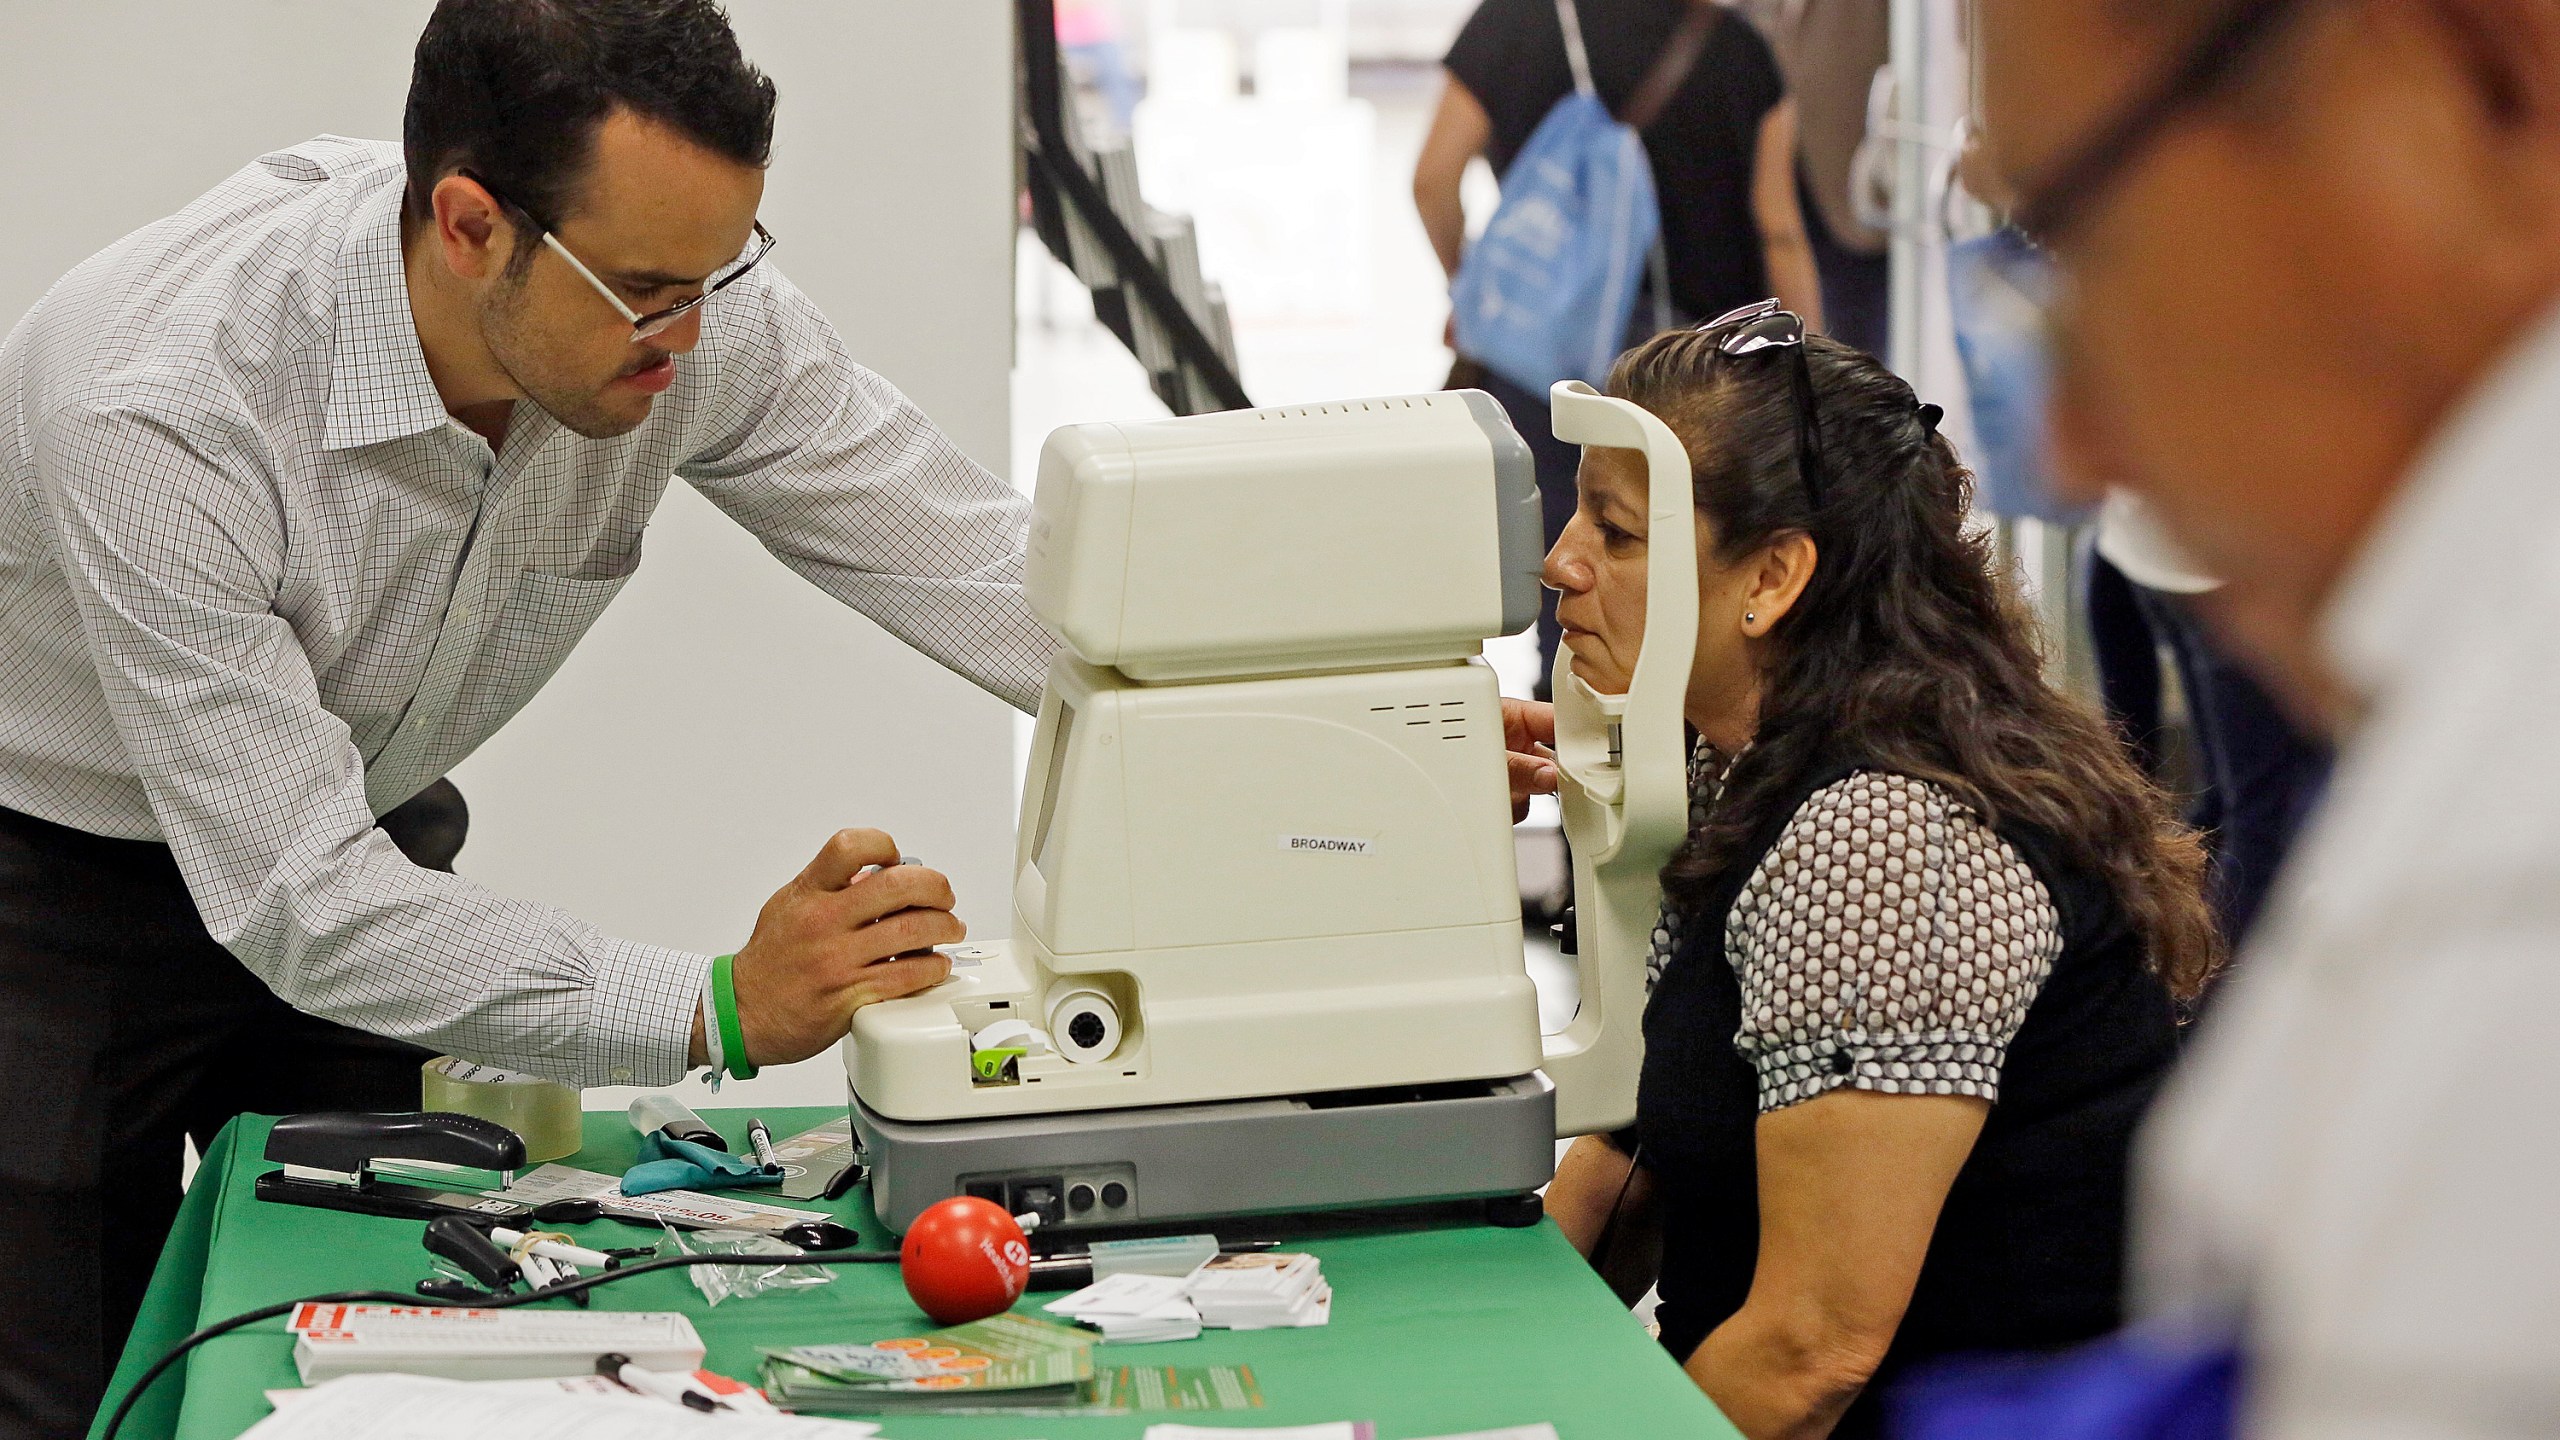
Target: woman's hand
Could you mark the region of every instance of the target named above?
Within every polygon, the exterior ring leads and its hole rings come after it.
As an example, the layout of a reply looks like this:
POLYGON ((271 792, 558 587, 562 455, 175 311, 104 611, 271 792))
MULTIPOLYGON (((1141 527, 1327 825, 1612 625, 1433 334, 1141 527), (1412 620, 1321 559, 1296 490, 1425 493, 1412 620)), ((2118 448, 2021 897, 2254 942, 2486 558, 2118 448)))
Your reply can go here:
POLYGON ((1525 820, 1531 796, 1557 793, 1559 776, 1554 753, 1555 723, 1553 704, 1508 698, 1501 700, 1514 822, 1525 820))

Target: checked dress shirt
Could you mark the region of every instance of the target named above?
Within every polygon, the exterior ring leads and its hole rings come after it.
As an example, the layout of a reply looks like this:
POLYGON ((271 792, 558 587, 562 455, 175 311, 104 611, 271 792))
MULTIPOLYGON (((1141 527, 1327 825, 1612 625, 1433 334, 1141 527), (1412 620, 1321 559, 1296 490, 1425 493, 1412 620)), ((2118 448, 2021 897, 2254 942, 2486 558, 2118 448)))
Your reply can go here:
POLYGON ((524 404, 497 452, 443 410, 410 321, 398 228, 404 173, 397 145, 323 137, 259 159, 177 214, 118 241, 61 280, 0 345, 0 805, 82 831, 167 843, 212 935, 292 1005, 338 1022, 585 1085, 679 1079, 708 958, 607 937, 567 915, 410 865, 373 822, 472 753, 552 676, 640 560, 643 530, 671 477, 681 477, 758 537, 779 560, 931 657, 1018 707, 1035 703, 1053 644, 1020 595, 1024 502, 959 451, 889 384, 852 362, 834 328, 768 264, 703 308, 702 339, 640 429, 610 441, 581 438, 524 404))

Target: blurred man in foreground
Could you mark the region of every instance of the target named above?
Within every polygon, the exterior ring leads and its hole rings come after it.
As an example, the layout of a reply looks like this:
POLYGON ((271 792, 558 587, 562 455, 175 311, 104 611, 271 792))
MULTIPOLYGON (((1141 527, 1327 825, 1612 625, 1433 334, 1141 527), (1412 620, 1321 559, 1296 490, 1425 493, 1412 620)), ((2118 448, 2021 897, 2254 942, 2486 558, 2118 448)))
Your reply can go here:
POLYGON ((2257 945, 2164 1102, 2148 1138, 2137 1283, 2145 1307, 2221 1306, 2244 1327, 2252 1429, 2271 1435, 2522 1435, 2560 1430, 2560 1076, 2547 1027, 2560 1011, 2560 760, 2547 738, 2560 705, 2560 7, 2545 0, 1979 0, 1986 130, 2026 225, 2067 277, 2053 336, 2066 421, 2228 586, 2215 616, 2300 713, 2343 744, 2331 800, 2269 911, 2257 945))

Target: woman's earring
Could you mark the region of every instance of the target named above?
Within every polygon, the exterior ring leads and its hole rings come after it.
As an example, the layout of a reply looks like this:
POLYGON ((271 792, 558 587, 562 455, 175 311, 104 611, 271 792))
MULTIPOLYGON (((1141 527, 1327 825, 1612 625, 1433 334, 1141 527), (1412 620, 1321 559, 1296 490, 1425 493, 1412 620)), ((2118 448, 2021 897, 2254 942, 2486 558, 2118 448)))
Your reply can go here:
POLYGON ((1750 612, 1746 612, 1745 621, 1746 625, 1756 623, 1756 613, 1750 612))

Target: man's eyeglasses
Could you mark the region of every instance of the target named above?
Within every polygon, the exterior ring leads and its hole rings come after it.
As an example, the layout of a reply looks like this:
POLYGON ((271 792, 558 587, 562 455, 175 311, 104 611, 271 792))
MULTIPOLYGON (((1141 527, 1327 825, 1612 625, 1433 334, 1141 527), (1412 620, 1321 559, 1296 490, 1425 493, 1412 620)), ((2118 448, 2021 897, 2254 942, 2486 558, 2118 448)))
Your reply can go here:
POLYGON ((2049 246, 2071 231, 2105 192, 2114 186, 2184 112, 2223 89, 2281 29, 2281 22, 2305 8, 2301 0, 2240 0, 2183 52, 2150 88, 2049 169, 2042 181, 2028 188, 2012 212, 2012 223, 2041 245, 2049 246))
POLYGON ((764 260, 778 242, 760 221, 753 222, 754 247, 728 267, 714 274, 701 293, 665 308, 644 314, 634 311, 616 292, 557 238, 556 234, 533 213, 500 193, 475 171, 463 169, 456 172, 476 182, 500 204, 531 223, 545 245, 557 254, 601 295, 633 328, 632 341, 644 341, 666 332, 719 291, 735 283, 764 260))
POLYGON ((1792 349, 1791 386, 1797 425, 1796 462, 1810 508, 1818 512, 1827 500, 1817 443, 1818 420, 1806 346, 1806 328, 1801 317, 1782 308, 1780 301, 1772 297, 1737 309, 1697 327, 1699 331, 1713 335, 1718 356, 1732 358, 1780 348, 1792 349))

